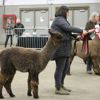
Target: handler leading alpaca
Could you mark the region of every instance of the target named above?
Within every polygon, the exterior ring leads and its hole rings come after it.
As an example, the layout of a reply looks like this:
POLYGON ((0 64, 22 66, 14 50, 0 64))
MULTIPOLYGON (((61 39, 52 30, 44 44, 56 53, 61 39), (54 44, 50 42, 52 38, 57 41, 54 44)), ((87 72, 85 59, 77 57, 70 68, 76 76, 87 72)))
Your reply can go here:
POLYGON ((18 47, 10 48, 3 50, 0 54, 0 65, 1 69, 0 76, 0 98, 3 98, 2 91, 3 86, 4 86, 10 96, 13 97, 15 96, 12 91, 11 86, 12 81, 14 77, 16 70, 18 70, 22 72, 27 72, 29 73, 28 84, 28 95, 31 95, 31 87, 33 91, 33 94, 34 98, 38 98, 39 97, 38 94, 38 88, 39 80, 38 76, 41 71, 44 70, 49 61, 56 49, 60 44, 60 42, 62 39, 62 34, 58 32, 50 32, 51 37, 48 40, 48 41, 45 46, 44 46, 42 50, 34 50, 34 49, 18 47))

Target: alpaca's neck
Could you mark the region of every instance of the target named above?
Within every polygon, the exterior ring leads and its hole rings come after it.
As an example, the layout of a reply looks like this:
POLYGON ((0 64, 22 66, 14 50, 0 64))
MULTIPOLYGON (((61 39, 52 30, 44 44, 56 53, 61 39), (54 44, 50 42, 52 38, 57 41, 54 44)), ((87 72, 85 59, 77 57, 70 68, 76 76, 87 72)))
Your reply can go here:
POLYGON ((50 37, 47 42, 45 46, 43 47, 41 53, 42 51, 43 56, 47 57, 46 58, 46 59, 50 59, 53 55, 57 47, 53 42, 54 41, 50 38, 52 37, 50 37))
POLYGON ((55 46, 52 39, 50 38, 52 37, 50 37, 47 42, 45 46, 44 46, 41 51, 43 63, 45 66, 53 55, 57 47, 58 46, 55 46))

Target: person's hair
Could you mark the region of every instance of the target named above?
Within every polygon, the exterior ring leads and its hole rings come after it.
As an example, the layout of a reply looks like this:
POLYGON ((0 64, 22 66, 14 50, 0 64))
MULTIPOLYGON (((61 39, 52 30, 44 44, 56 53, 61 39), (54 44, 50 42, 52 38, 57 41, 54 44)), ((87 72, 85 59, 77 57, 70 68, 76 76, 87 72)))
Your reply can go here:
POLYGON ((95 21, 95 17, 98 16, 100 16, 100 14, 97 12, 93 12, 90 16, 89 20, 91 21, 95 21))
POLYGON ((64 17, 65 19, 67 17, 66 14, 69 10, 70 9, 66 6, 63 6, 59 7, 55 14, 55 17, 60 16, 64 17))

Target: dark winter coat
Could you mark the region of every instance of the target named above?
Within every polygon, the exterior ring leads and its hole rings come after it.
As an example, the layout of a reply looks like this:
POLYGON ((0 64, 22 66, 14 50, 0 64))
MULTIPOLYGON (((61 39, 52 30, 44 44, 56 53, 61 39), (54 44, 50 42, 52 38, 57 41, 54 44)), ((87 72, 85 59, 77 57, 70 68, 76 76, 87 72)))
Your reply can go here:
MULTIPOLYGON (((88 30, 95 28, 95 24, 97 24, 91 21, 88 21, 86 24, 85 29, 88 30)), ((88 40, 91 40, 91 34, 86 35, 88 36, 88 40)))
POLYGON ((81 33, 84 31, 82 30, 81 29, 70 26, 69 22, 63 17, 62 16, 59 16, 55 17, 55 18, 51 26, 51 29, 56 30, 59 32, 61 32, 63 35, 62 44, 61 45, 56 51, 53 57, 53 59, 55 59, 61 57, 69 57, 70 56, 72 44, 71 45, 72 41, 72 32, 77 33, 81 33))
POLYGON ((15 34, 19 36, 21 36, 25 30, 24 27, 24 25, 20 23, 16 23, 15 27, 14 25, 15 30, 15 34), (17 28, 18 28, 18 29, 17 30, 17 28))

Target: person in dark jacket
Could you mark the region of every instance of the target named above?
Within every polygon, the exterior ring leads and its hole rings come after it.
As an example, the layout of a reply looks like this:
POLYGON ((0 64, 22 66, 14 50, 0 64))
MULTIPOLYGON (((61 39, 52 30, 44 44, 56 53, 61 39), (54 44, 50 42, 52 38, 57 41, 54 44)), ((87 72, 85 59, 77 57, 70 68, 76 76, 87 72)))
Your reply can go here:
POLYGON ((63 34, 63 37, 62 42, 60 46, 56 51, 53 57, 53 60, 55 60, 56 66, 55 75, 54 73, 55 81, 55 85, 56 89, 55 93, 57 94, 64 95, 68 95, 71 90, 66 88, 65 86, 64 88, 64 81, 66 74, 68 65, 67 67, 65 64, 69 65, 68 64, 68 60, 71 53, 72 41, 72 32, 77 33, 79 36, 79 34, 86 35, 87 33, 87 31, 79 28, 74 27, 73 28, 70 24, 67 19, 68 14, 69 12, 69 8, 66 6, 62 6, 56 11, 55 15, 55 19, 54 19, 52 24, 51 27, 52 30, 55 30, 63 34))
MULTIPOLYGON (((99 23, 100 19, 100 14, 97 12, 93 12, 90 16, 89 20, 86 24, 85 29, 88 30, 95 28, 95 25, 99 23)), ((87 72, 88 74, 92 74, 92 61, 90 57, 88 57, 85 62, 86 62, 87 66, 87 72)), ((94 36, 93 34, 96 34, 94 33, 86 35, 88 36, 88 40, 92 40, 94 36)))
POLYGON ((24 27, 25 26, 21 23, 20 19, 17 19, 16 23, 14 27, 15 31, 15 33, 17 36, 21 36, 25 30, 24 27))

